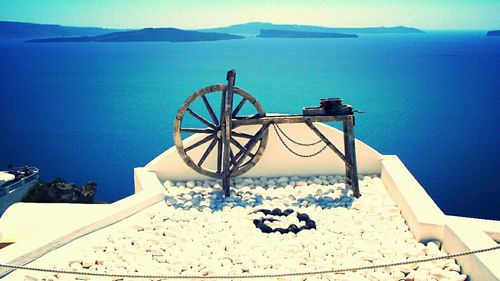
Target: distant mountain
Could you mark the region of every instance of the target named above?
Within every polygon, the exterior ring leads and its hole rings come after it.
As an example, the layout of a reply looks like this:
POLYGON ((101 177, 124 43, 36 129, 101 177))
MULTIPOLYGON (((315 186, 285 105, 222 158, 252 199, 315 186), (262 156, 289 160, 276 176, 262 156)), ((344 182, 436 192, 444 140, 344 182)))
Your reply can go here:
POLYGON ((424 31, 415 28, 402 26, 394 27, 377 27, 355 28, 340 28, 316 26, 287 24, 276 24, 260 22, 249 22, 251 23, 239 24, 225 27, 206 29, 201 29, 198 31, 217 32, 222 32, 246 36, 255 36, 259 34, 262 29, 282 30, 286 30, 300 32, 326 32, 347 33, 362 34, 399 33, 424 33, 424 31))
POLYGON ((20 38, 24 39, 31 38, 63 37, 72 36, 95 36, 117 31, 117 29, 109 29, 93 27, 71 27, 52 24, 39 24, 19 22, 0 21, 0 39, 13 39, 20 38))
POLYGON ((266 38, 355 38, 359 37, 355 34, 348 34, 328 32, 308 32, 300 31, 280 30, 266 29, 262 29, 257 37, 266 38))
POLYGON ((500 30, 490 30, 492 31, 488 31, 486 35, 489 36, 500 36, 500 30))
POLYGON ((157 41, 180 42, 209 41, 240 39, 245 37, 223 33, 205 32, 183 30, 174 28, 145 28, 145 29, 111 33, 97 36, 69 37, 64 37, 40 39, 28 40, 27 42, 45 43, 50 42, 140 42, 157 41))

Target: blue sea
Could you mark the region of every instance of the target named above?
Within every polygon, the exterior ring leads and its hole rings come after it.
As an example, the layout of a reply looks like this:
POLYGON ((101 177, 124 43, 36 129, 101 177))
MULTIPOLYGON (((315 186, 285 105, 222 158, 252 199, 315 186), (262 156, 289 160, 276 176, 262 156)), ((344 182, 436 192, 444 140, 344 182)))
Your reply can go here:
POLYGON ((366 113, 357 115, 356 136, 383 154, 397 154, 443 211, 448 214, 500 220, 500 38, 486 37, 484 32, 430 32, 425 34, 389 35, 364 35, 357 39, 249 39, 229 41, 185 43, 59 43, 37 44, 14 41, 0 41, 0 167, 30 165, 40 167, 42 179, 49 180, 57 176, 80 185, 95 180, 98 184, 96 199, 113 202, 133 193, 133 168, 144 165, 173 144, 172 132, 174 116, 183 101, 193 92, 207 85, 224 82, 227 69, 237 68, 237 85, 247 90, 262 103, 266 112, 300 113, 303 106, 316 106, 322 97, 342 97, 345 102, 366 113))

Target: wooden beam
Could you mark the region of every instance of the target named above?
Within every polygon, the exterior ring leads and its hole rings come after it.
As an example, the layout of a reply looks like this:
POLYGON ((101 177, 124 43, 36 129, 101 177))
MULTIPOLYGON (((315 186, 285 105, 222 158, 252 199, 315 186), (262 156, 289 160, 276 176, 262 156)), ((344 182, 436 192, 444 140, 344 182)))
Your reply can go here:
POLYGON ((343 122, 344 142, 346 158, 350 164, 349 167, 346 163, 346 182, 351 185, 353 191, 353 195, 358 199, 361 195, 359 189, 359 185, 357 172, 356 155, 355 148, 354 125, 354 116, 351 115, 345 120, 343 122), (349 179, 349 183, 347 181, 349 179))
POLYGON ((246 149, 238 159, 236 165, 231 169, 231 173, 232 173, 237 170, 242 163, 245 158, 250 152, 257 143, 262 137, 262 136, 267 130, 271 123, 267 123, 262 126, 262 127, 257 133, 245 146, 246 149))
POLYGON ((311 121, 307 120, 305 120, 305 124, 329 147, 345 164, 350 166, 351 165, 346 158, 339 149, 324 136, 319 129, 317 129, 311 121))
POLYGON ((353 115, 326 116, 314 116, 292 115, 274 115, 276 116, 271 116, 247 118, 236 118, 232 120, 233 129, 240 126, 245 125, 255 125, 271 123, 279 124, 286 123, 305 123, 306 121, 315 122, 320 122, 343 121, 348 117, 353 115))
POLYGON ((223 188, 225 197, 230 195, 230 165, 231 167, 230 158, 230 153, 231 151, 230 144, 232 125, 232 109, 234 90, 235 77, 236 73, 234 69, 227 72, 227 79, 228 83, 226 89, 225 104, 223 113, 224 119, 221 133, 223 146, 223 156, 222 160, 223 170, 222 168, 223 176, 223 188))

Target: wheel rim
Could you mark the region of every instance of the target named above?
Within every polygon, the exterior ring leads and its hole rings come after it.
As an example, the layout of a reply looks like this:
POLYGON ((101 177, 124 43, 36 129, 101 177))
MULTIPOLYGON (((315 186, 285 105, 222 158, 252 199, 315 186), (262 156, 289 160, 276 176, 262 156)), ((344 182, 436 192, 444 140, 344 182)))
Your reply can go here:
MULTIPOLYGON (((174 141, 179 154, 185 163, 194 170, 201 174, 215 178, 222 178, 222 142, 220 137, 223 102, 226 88, 225 84, 218 84, 205 87, 192 94, 186 100, 178 111, 174 123, 174 141), (194 142, 184 146, 182 133, 191 134, 199 133, 205 135, 194 142), (217 98, 217 92, 221 95, 220 103, 221 109, 217 112, 219 104, 214 108, 207 97, 211 94, 213 98, 217 98), (198 124, 192 127, 183 127, 183 122, 185 116, 190 116, 198 124), (200 110, 194 110, 190 107, 196 102, 203 104, 205 109, 202 114, 200 110), (196 155, 196 150, 200 150, 198 152, 201 156, 196 155)), ((241 127, 232 129, 231 134, 231 177, 236 177, 246 172, 254 166, 260 159, 266 146, 269 132, 265 129, 257 144, 253 147, 248 146, 251 138, 258 134, 259 130, 263 130, 263 126, 258 125, 246 129, 251 131, 243 132, 241 127), (240 157, 244 157, 240 166, 234 171, 234 165, 240 157), (247 154, 244 150, 249 150, 247 154)), ((241 109, 250 109, 261 117, 266 115, 260 103, 246 91, 235 86, 233 89, 234 94, 241 97, 240 102, 233 106, 232 118, 238 118, 241 109)))

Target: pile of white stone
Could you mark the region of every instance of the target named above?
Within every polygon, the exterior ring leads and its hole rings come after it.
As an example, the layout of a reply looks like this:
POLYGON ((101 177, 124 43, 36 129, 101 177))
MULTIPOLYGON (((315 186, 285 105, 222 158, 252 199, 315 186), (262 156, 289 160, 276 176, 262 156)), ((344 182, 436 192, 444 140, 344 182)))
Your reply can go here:
POLYGON ((318 206, 322 208, 349 207, 353 201, 352 192, 345 187, 343 176, 312 176, 307 178, 291 177, 268 178, 264 177, 256 178, 236 178, 232 182, 231 196, 224 198, 220 181, 199 181, 175 182, 167 181, 163 184, 168 191, 166 198, 167 205, 186 210, 192 209, 217 211, 238 206, 245 207, 253 207, 262 205, 265 201, 268 205, 299 208, 301 207, 318 206))
MULTIPOLYGON (((379 177, 364 177, 360 183, 362 198, 353 199, 340 177, 321 177, 305 179, 293 177, 277 179, 245 179, 235 181, 236 188, 230 199, 218 207, 218 197, 210 197, 221 190, 219 184, 211 181, 178 183, 166 182, 168 194, 165 203, 158 204, 124 221, 65 246, 56 259, 59 264, 52 264, 55 268, 106 273, 121 273, 188 276, 239 275, 272 274, 319 271, 382 264, 444 255, 436 243, 430 242, 425 245, 416 241, 404 221, 397 206, 387 193, 379 177), (316 229, 303 230, 296 234, 262 233, 252 221, 263 216, 259 209, 290 208, 296 213, 307 213, 316 223, 316 229), (327 196, 336 204, 322 206, 320 199, 327 196), (238 198, 252 203, 240 206, 238 198)), ((460 273, 460 267, 452 258, 437 261, 336 274, 330 274, 267 278, 262 280, 415 280, 466 280, 467 276, 460 273)), ((35 280, 75 280, 74 276, 41 274, 37 277, 29 273, 35 280)), ((98 279, 93 276, 92 280, 122 280, 118 279, 98 279)))

